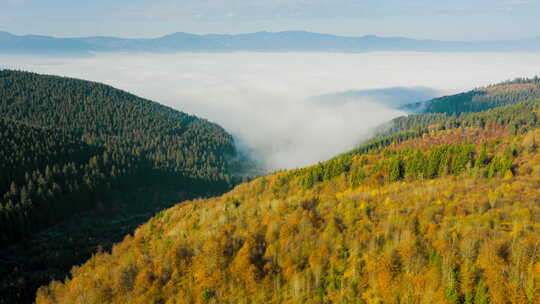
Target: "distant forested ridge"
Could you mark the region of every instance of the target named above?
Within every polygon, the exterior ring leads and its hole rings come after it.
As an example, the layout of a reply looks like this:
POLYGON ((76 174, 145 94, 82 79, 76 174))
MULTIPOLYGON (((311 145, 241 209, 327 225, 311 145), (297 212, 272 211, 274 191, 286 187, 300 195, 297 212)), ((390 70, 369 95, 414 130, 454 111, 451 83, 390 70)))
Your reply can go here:
POLYGON ((459 128, 474 128, 479 132, 485 133, 489 131, 500 132, 502 128, 510 134, 515 135, 526 132, 534 128, 538 127, 539 121, 537 113, 540 99, 522 102, 488 110, 483 112, 465 113, 459 117, 453 116, 448 117, 446 114, 414 114, 397 118, 391 121, 388 126, 379 130, 379 135, 363 143, 348 153, 360 154, 383 149, 390 145, 417 138, 421 138, 434 131, 449 130, 459 128))
POLYGON ((76 212, 96 207, 113 191, 154 184, 169 185, 190 194, 202 196, 222 192, 234 184, 232 161, 236 155, 233 138, 218 125, 135 96, 102 84, 61 77, 40 75, 32 73, 5 70, 0 72, 0 138, 3 143, 0 148, 0 244, 5 244, 23 238, 76 212))
POLYGON ((459 115, 463 113, 484 111, 493 108, 498 107, 536 98, 540 98, 540 79, 537 77, 529 79, 525 78, 520 78, 463 93, 437 98, 424 102, 416 103, 404 106, 403 109, 417 111, 423 113, 444 113, 448 115, 459 115))
POLYGON ((437 98, 424 102, 416 103, 404 106, 404 110, 412 111, 409 115, 398 117, 380 126, 371 139, 358 146, 352 153, 363 153, 375 149, 383 148, 393 143, 420 137, 432 130, 443 130, 461 127, 479 127, 483 129, 494 128, 493 124, 507 126, 510 132, 514 134, 527 131, 527 126, 534 126, 538 123, 535 113, 540 97, 540 80, 537 76, 531 79, 520 78, 463 93, 437 98))

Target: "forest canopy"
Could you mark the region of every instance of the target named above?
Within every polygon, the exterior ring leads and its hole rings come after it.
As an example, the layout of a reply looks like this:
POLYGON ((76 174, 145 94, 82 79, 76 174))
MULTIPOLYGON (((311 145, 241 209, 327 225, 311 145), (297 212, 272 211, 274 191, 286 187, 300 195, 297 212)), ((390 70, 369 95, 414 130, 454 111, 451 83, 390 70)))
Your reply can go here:
POLYGON ((223 192, 238 181, 232 174, 236 152, 232 136, 215 124, 102 84, 63 77, 41 75, 25 72, 2 70, 0 74, 0 138, 4 144, 0 148, 0 245, 24 238, 77 212, 94 208, 115 191, 155 184, 168 185, 178 190, 189 193, 188 197, 208 195, 223 192))

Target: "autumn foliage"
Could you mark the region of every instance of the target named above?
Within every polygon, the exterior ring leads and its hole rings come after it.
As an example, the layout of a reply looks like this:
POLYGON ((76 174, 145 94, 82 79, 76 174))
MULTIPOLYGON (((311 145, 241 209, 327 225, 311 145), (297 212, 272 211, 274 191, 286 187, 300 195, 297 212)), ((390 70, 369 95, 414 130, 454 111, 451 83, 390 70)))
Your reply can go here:
POLYGON ((429 134, 437 144, 429 144, 426 137, 408 145, 393 146, 381 152, 345 156, 308 168, 276 173, 239 186, 222 197, 181 203, 159 214, 114 247, 111 253, 99 253, 83 265, 72 270, 72 278, 43 287, 37 293, 36 304, 55 303, 408 303, 527 304, 540 303, 540 154, 536 143, 540 142, 540 131, 534 130, 521 135, 490 136, 484 141, 469 141, 475 133, 469 130, 429 134), (452 144, 436 136, 461 139, 452 144))

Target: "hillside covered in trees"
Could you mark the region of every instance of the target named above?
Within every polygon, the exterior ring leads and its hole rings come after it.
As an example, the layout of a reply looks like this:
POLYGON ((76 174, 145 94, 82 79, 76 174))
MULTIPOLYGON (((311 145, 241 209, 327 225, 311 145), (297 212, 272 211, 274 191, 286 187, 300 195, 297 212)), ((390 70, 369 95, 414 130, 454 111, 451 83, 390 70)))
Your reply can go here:
POLYGON ((530 129, 537 127, 538 121, 537 111, 540 101, 537 99, 492 109, 483 112, 469 113, 464 113, 458 117, 452 116, 449 117, 444 114, 415 114, 399 117, 391 121, 387 126, 380 128, 379 135, 368 141, 363 143, 349 153, 363 153, 375 150, 381 150, 391 144, 422 137, 434 131, 452 130, 458 128, 466 128, 469 130, 482 130, 482 134, 500 135, 501 131, 507 134, 515 135, 521 132, 525 132, 530 129))
POLYGON ((411 104, 403 107, 406 110, 417 111, 423 113, 444 113, 448 115, 459 115, 463 113, 484 111, 493 108, 516 103, 526 100, 540 98, 540 79, 537 77, 529 79, 525 78, 520 78, 459 94, 436 98, 428 101, 411 104))
POLYGON ((0 71, 0 107, 2 138, 1 162, 0 191, 4 194, 0 210, 3 220, 0 224, 9 226, 2 233, 0 241, 4 243, 12 239, 19 239, 25 234, 55 221, 55 217, 67 216, 74 210, 87 208, 101 200, 108 191, 123 186, 133 186, 154 181, 172 185, 198 195, 210 194, 225 190, 232 182, 230 159, 235 157, 235 149, 232 137, 220 127, 214 124, 104 85, 79 80, 21 72, 0 71))
POLYGON ((538 120, 540 101, 531 100, 485 111, 447 118, 442 114, 412 116, 418 124, 413 128, 396 131, 333 159, 307 168, 275 173, 241 185, 221 197, 185 202, 158 214, 107 252, 96 254, 84 265, 73 268, 71 277, 62 282, 56 281, 38 290, 36 304, 68 303, 394 303, 540 304, 540 133, 538 120))
POLYGON ((370 150, 383 148, 394 142, 399 142, 420 137, 434 130, 443 130, 461 127, 479 127, 484 130, 500 130, 500 125, 508 128, 510 133, 514 134, 524 125, 535 125, 537 119, 533 111, 535 111, 540 97, 540 80, 536 77, 531 79, 521 78, 482 88, 463 93, 433 99, 425 102, 407 105, 402 108, 414 113, 398 117, 382 125, 375 131, 375 135, 369 140, 364 142, 355 149, 353 153, 365 152, 370 150))
POLYGON ((74 79, 16 71, 2 70, 0 74, 0 187, 0 284, 0 294, 16 294, 11 302, 21 302, 19 286, 26 290, 28 284, 37 287, 25 273, 35 273, 35 267, 45 268, 43 278, 36 279, 39 285, 45 283, 48 277, 64 276, 61 271, 53 275, 45 270, 52 264, 47 259, 57 259, 60 264, 63 257, 58 254, 58 242, 67 245, 64 270, 84 260, 99 246, 107 247, 119 237, 109 237, 106 231, 91 224, 103 220, 125 234, 156 212, 179 200, 213 195, 223 193, 240 180, 232 173, 238 170, 236 150, 232 136, 218 125, 102 84, 74 79), (98 212, 87 218, 93 218, 86 226, 75 222, 51 243, 37 244, 43 259, 35 260, 36 256, 29 254, 28 244, 8 249, 10 245, 27 241, 33 244, 32 237, 42 238, 39 233, 76 215, 86 212, 98 212), (84 226, 85 231, 80 235, 92 240, 89 246, 72 241, 71 228, 79 229, 84 226), (119 214, 130 221, 128 225, 114 217, 119 214), (165 192, 168 199, 155 202, 165 192), (137 200, 130 194, 142 193, 137 200), (79 260, 71 258, 79 255, 74 252, 80 252, 79 260))

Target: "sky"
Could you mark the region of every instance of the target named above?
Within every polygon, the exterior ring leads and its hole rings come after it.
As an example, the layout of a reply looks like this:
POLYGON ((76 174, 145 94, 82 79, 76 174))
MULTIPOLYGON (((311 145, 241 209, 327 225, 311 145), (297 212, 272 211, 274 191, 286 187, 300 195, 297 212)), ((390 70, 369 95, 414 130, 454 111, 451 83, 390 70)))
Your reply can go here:
POLYGON ((306 30, 316 32, 356 36, 372 34, 382 36, 398 36, 425 39, 456 40, 484 40, 515 39, 540 37, 540 0, 375 0, 153 0, 102 0, 84 1, 62 0, 0 0, 0 30, 18 34, 38 34, 62 37, 84 36, 157 37, 174 32, 209 33, 225 33, 229 34, 262 31, 306 30))

